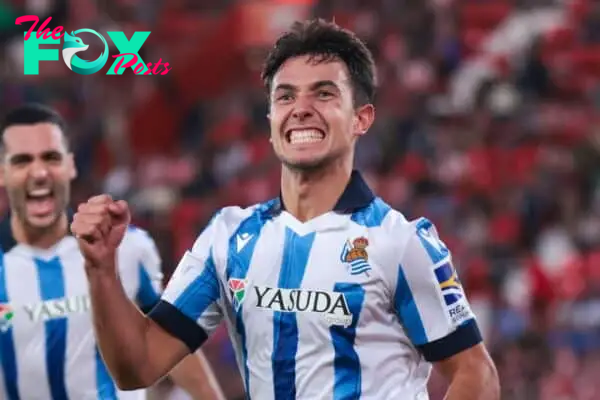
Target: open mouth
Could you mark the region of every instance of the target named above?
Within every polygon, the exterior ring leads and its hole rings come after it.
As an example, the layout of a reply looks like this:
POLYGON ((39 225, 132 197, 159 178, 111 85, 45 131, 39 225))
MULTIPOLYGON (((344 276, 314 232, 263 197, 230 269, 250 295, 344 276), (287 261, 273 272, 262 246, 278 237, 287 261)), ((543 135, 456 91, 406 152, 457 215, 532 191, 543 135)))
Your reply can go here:
POLYGON ((291 129, 286 132, 286 138, 287 142, 293 145, 308 144, 317 143, 322 141, 325 137, 325 133, 321 130, 317 128, 303 128, 301 129, 291 129))
POLYGON ((27 190, 26 197, 28 212, 30 215, 39 216, 43 216, 52 213, 54 210, 54 191, 50 188, 39 188, 35 189, 27 190))

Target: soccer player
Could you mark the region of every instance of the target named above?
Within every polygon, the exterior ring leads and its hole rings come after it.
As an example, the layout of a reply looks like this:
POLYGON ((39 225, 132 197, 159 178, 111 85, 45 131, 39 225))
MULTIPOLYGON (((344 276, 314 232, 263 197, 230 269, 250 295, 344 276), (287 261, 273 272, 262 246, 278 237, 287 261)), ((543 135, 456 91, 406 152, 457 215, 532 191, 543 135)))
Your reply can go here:
POLYGON ((496 369, 482 341, 478 326, 456 273, 449 250, 439 238, 433 224, 423 217, 410 221, 375 195, 352 165, 355 146, 374 121, 375 70, 371 52, 350 32, 320 19, 296 24, 291 31, 281 36, 267 58, 263 74, 269 96, 270 137, 275 153, 282 162, 281 193, 277 198, 249 208, 227 207, 220 210, 181 260, 158 305, 146 317, 138 313, 118 281, 116 251, 130 219, 127 204, 99 194, 80 206, 72 224, 84 256, 91 289, 94 319, 100 347, 109 368, 121 388, 148 387, 185 356, 199 348, 224 318, 227 324, 250 399, 428 399, 426 385, 432 366, 449 379, 448 400, 498 400, 499 386, 496 369))
MULTIPOLYGON (((99 353, 94 336, 90 307, 91 303, 82 255, 75 239, 69 231, 73 213, 68 212, 70 182, 77 174, 64 132, 64 121, 55 111, 39 105, 29 104, 12 110, 0 124, 2 139, 0 147, 1 165, 0 182, 6 189, 10 205, 10 213, 0 224, 0 387, 0 398, 7 400, 31 399, 48 400, 87 400, 145 399, 145 390, 124 392, 117 389, 99 353)), ((160 260, 154 242, 145 231, 129 226, 118 249, 119 279, 123 291, 142 309, 148 310, 158 301, 161 287, 160 260)), ((203 364, 204 360, 194 355, 188 357, 172 371, 171 377, 197 398, 220 398, 218 390, 203 364)))

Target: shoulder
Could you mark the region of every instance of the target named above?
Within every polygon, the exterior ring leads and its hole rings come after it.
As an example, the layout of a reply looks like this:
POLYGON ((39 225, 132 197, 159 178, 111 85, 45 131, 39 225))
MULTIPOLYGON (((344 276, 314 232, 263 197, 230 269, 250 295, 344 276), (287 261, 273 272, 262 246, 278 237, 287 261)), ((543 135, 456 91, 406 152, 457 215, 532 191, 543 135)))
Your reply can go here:
POLYGON ((145 265, 159 265, 161 258, 158 249, 154 240, 147 231, 134 225, 129 225, 119 249, 120 264, 137 266, 140 262, 145 265))
POLYGON ((386 235, 390 237, 394 236, 394 242, 397 243, 398 235, 405 236, 411 231, 411 223, 413 222, 408 220, 403 213, 393 208, 379 197, 376 197, 369 205, 353 213, 351 217, 352 221, 361 226, 368 228, 374 234, 379 234, 386 235))
POLYGON ((381 199, 377 198, 368 206, 352 215, 352 221, 369 229, 369 235, 374 237, 379 243, 383 243, 387 249, 391 251, 394 255, 399 256, 412 247, 417 246, 425 246, 444 247, 439 237, 435 226, 428 218, 420 216, 412 219, 407 218, 402 212, 393 208, 381 199))
MULTIPOLYGON (((246 223, 262 224, 271 218, 271 214, 272 210, 275 205, 275 199, 267 202, 255 204, 248 207, 232 206, 223 207, 215 213, 205 228, 203 232, 210 231, 212 237, 217 237, 222 240, 227 240, 232 236, 246 223)), ((203 235, 201 234, 199 238, 203 235)))
POLYGON ((216 212, 211 223, 215 223, 222 227, 223 227, 230 231, 234 231, 246 220, 254 215, 261 208, 262 204, 256 204, 248 207, 230 206, 222 208, 216 212))
POLYGON ((129 248, 129 247, 138 249, 142 248, 153 247, 154 245, 154 241, 150 234, 145 230, 141 228, 134 225, 129 225, 127 229, 120 247, 129 248))

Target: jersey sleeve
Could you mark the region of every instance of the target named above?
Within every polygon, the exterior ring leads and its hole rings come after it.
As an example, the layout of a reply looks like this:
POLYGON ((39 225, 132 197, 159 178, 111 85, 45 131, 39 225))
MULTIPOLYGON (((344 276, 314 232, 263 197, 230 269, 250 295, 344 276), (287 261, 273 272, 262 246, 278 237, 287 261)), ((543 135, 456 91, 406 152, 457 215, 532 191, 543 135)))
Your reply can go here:
POLYGON ((395 311, 410 339, 428 361, 433 362, 442 360, 469 348, 482 341, 482 337, 453 263, 450 251, 440 239, 434 225, 424 217, 410 224, 410 232, 398 266, 394 297, 395 311))
POLYGON ((162 290, 162 278, 161 259, 158 250, 154 241, 149 235, 144 233, 140 246, 140 259, 137 266, 138 270, 138 276, 139 282, 135 300, 141 310, 145 313, 149 312, 159 301, 162 290))
POLYGON ((215 217, 198 238, 191 250, 187 251, 181 259, 165 289, 160 301, 149 314, 150 318, 172 335, 178 338, 186 344, 191 353, 198 349, 221 322, 223 315, 219 303, 221 296, 220 281, 216 272, 214 239, 217 222, 215 217))

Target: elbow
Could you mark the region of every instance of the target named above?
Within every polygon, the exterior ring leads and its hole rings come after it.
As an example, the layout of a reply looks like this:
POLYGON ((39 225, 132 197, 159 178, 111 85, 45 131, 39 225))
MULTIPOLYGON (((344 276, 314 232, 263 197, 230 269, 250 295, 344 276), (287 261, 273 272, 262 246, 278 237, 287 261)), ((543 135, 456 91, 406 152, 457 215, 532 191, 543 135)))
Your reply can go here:
POLYGON ((144 382, 140 381, 136 381, 129 379, 115 379, 115 383, 118 389, 122 391, 131 391, 135 390, 144 389, 148 387, 144 382))
POLYGON ((113 378, 118 389, 124 391, 130 391, 148 388, 158 381, 158 378, 155 378, 146 373, 145 374, 137 373, 131 373, 131 371, 124 372, 122 370, 121 372, 114 374, 113 378))
POLYGON ((481 377, 485 389, 483 390, 488 394, 484 397, 487 399, 494 400, 500 400, 501 396, 501 392, 500 381, 497 369, 495 365, 490 358, 480 370, 482 375, 481 377))

